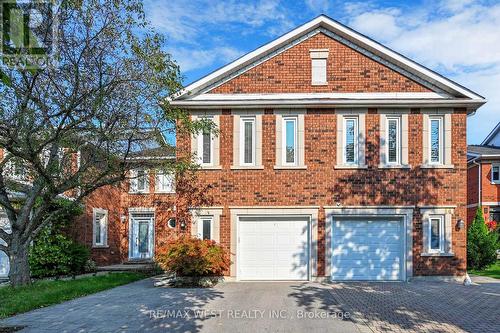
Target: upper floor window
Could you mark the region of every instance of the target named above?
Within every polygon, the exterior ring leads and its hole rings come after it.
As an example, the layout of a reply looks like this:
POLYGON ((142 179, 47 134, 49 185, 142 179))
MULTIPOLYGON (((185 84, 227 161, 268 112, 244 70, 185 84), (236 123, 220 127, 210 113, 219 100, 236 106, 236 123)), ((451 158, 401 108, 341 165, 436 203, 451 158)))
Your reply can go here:
POLYGON ((175 175, 172 173, 161 170, 158 170, 156 176, 156 192, 170 193, 174 193, 175 191, 175 175))
POLYGON ((327 67, 327 59, 312 59, 312 84, 326 84, 327 82, 327 73, 326 75, 327 67))
POLYGON ((255 143, 256 139, 255 122, 255 117, 240 117, 240 157, 241 165, 246 166, 255 165, 255 153, 256 149, 255 143))
POLYGON ((209 130, 205 130, 197 136, 197 154, 199 162, 202 166, 212 166, 214 163, 214 145, 213 134, 209 130))
POLYGON ((443 121, 441 117, 430 117, 430 140, 429 149, 430 147, 429 159, 431 164, 443 164, 443 121))
POLYGON ((310 50, 311 64, 311 81, 312 85, 327 85, 327 59, 329 54, 328 49, 316 49, 310 50))
POLYGON ((149 192, 149 181, 148 177, 149 177, 147 170, 140 168, 141 169, 136 169, 131 171, 130 186, 130 192, 149 192))
POLYGON ((297 117, 283 117, 283 141, 282 139, 283 145, 283 158, 282 156, 283 165, 297 165, 297 117))
POLYGON ((107 240, 108 218, 108 211, 101 209, 94 209, 93 214, 93 246, 107 246, 107 240))
POLYGON ((492 166, 491 177, 491 181, 495 183, 500 183, 500 165, 496 164, 498 165, 493 164, 492 166))
POLYGON ((394 117, 390 117, 392 118, 387 118, 387 164, 401 164, 401 127, 400 118, 394 117))
POLYGON ((344 120, 344 164, 357 164, 358 162, 358 118, 349 118, 345 117, 344 120))
POLYGON ((429 253, 440 253, 444 252, 445 235, 444 218, 443 216, 431 216, 429 220, 429 229, 428 233, 429 245, 428 244, 429 253))

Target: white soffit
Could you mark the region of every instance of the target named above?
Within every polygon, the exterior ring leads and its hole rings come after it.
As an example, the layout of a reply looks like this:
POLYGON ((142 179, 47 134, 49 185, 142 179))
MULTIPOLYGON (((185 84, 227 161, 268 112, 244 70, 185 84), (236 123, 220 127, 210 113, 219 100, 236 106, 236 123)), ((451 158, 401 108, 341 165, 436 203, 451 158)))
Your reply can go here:
POLYGON ((168 99, 172 101, 187 99, 211 89, 225 82, 223 79, 227 77, 234 77, 254 67, 253 64, 263 58, 268 59, 314 35, 321 32, 337 40, 342 39, 342 43, 347 43, 349 47, 353 47, 358 51, 364 50, 372 54, 373 59, 387 66, 396 66, 411 79, 420 78, 416 81, 427 86, 432 85, 434 91, 445 92, 458 97, 464 97, 478 101, 487 102, 483 97, 464 87, 425 67, 365 36, 324 15, 321 15, 271 42, 249 53, 189 85, 168 99))

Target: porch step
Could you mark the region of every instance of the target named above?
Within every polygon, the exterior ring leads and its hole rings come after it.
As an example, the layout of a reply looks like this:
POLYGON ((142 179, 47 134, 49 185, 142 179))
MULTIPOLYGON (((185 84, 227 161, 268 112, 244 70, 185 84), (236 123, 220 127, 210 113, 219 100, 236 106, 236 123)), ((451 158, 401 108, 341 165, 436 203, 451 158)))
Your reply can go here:
POLYGON ((101 266, 97 268, 97 271, 105 271, 112 272, 125 271, 146 272, 151 272, 154 268, 153 262, 143 263, 133 263, 127 262, 129 263, 118 264, 105 266, 101 266))
POLYGON ((139 265, 137 264, 149 265, 147 264, 152 265, 154 262, 150 259, 138 259, 136 260, 129 260, 122 263, 125 265, 139 265))

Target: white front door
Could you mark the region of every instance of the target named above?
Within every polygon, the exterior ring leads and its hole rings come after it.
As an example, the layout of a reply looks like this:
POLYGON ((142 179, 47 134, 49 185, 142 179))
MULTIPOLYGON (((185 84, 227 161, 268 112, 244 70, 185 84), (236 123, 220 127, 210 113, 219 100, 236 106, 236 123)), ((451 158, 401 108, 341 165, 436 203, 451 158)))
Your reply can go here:
POLYGON ((366 218, 338 219, 334 218, 332 228, 332 266, 331 276, 332 280, 403 280, 404 262, 404 228, 401 219, 395 218, 366 218))
POLYGON ((300 220, 287 218, 240 218, 238 225, 238 232, 237 261, 238 271, 237 276, 239 280, 307 280, 309 276, 309 222, 305 219, 300 220))
MULTIPOLYGON (((10 264, 9 259, 5 252, 1 251, 0 252, 0 278, 3 278, 8 277, 10 264)), ((7 232, 11 231, 9 222, 7 217, 5 213, 4 212, 0 212, 0 228, 7 232)), ((7 245, 5 241, 1 239, 0 240, 0 244, 5 245, 7 245)))
POLYGON ((132 259, 150 259, 153 257, 154 235, 154 213, 131 213, 130 219, 129 258, 132 259))

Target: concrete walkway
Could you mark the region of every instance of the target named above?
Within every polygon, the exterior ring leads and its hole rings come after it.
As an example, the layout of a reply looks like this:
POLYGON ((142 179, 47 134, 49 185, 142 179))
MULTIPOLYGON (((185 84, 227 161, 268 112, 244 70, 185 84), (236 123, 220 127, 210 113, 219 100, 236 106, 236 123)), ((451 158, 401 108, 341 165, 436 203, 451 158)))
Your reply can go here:
POLYGON ((22 332, 252 332, 359 332, 358 327, 350 320, 342 320, 342 317, 348 317, 337 303, 330 292, 331 287, 313 283, 295 283, 291 282, 273 283, 246 283, 241 282, 223 283, 211 289, 181 289, 154 287, 154 279, 148 279, 57 305, 23 314, 0 321, 0 326, 27 326, 22 332))

